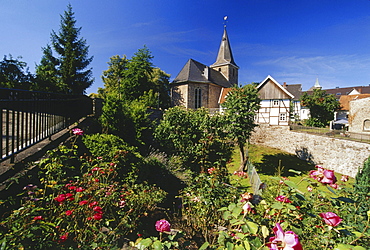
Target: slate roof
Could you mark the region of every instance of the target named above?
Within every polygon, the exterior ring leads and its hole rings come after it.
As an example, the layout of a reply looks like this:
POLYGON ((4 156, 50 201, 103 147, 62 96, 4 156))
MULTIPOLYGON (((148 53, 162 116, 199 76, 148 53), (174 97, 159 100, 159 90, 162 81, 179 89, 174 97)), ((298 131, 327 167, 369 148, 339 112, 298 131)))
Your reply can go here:
POLYGON ((227 33, 226 28, 227 27, 225 27, 218 53, 217 58, 215 63, 210 66, 213 67, 221 65, 230 64, 231 64, 237 67, 238 67, 235 62, 233 56, 227 33))
POLYGON ((173 81, 174 84, 187 83, 187 82, 200 83, 212 83, 224 87, 233 87, 230 83, 220 72, 216 71, 205 65, 190 58, 188 61, 173 81))
POLYGON ((288 84, 284 87, 295 97, 292 99, 296 100, 299 100, 302 94, 302 85, 300 84, 288 84))

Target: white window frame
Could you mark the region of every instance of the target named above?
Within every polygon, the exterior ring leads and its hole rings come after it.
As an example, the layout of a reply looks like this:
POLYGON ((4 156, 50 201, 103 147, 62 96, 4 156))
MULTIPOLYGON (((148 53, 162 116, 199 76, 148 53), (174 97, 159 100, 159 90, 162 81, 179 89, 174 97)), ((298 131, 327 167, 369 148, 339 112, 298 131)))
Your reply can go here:
POLYGON ((287 114, 285 113, 280 113, 279 116, 279 121, 287 121, 287 114))

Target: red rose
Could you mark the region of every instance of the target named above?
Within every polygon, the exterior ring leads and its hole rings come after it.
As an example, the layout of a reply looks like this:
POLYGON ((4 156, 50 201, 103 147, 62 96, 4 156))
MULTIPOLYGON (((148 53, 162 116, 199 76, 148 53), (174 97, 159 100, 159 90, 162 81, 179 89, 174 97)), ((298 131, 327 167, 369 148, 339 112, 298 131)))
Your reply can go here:
POLYGON ((338 225, 342 220, 338 215, 332 212, 327 212, 325 213, 320 213, 319 216, 323 218, 325 223, 330 226, 334 227, 338 225))
POLYGON ((102 208, 100 206, 96 206, 93 208, 93 212, 94 211, 98 213, 102 213, 102 208))
POLYGON ((82 200, 84 201, 80 201, 79 204, 80 205, 84 205, 88 203, 88 201, 86 200, 82 200))
POLYGON ((103 214, 101 213, 97 213, 93 215, 93 218, 96 220, 101 220, 103 216, 103 214))
POLYGON ((68 216, 70 216, 73 212, 73 210, 68 210, 64 213, 68 216))
POLYGON ((53 199, 59 202, 60 203, 62 203, 64 200, 65 202, 66 196, 65 194, 61 194, 59 195, 55 198, 53 199))
POLYGON ((36 216, 32 219, 36 221, 39 220, 43 220, 43 217, 41 216, 36 216))
POLYGON ((77 187, 79 188, 76 188, 76 192, 83 192, 85 189, 81 187, 77 187))

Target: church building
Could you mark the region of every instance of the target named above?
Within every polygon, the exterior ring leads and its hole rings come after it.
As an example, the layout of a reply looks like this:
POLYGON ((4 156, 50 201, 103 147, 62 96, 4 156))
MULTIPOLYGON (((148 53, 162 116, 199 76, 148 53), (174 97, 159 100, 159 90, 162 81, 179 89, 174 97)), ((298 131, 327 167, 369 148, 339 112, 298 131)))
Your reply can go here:
POLYGON ((175 106, 183 106, 187 108, 195 109, 203 107, 211 110, 220 108, 220 97, 223 88, 229 88, 238 84, 238 71, 239 67, 235 63, 231 49, 229 40, 225 26, 217 57, 216 62, 209 66, 203 64, 190 58, 172 83, 171 93, 172 105, 175 106))

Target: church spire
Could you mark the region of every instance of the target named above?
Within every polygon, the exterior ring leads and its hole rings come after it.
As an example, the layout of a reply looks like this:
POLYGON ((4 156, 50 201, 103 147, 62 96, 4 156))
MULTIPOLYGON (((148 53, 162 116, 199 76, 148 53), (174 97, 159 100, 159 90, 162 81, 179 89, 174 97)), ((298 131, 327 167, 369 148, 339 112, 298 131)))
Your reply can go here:
POLYGON ((230 83, 232 85, 238 84, 238 71, 239 67, 236 64, 234 60, 226 28, 226 25, 227 15, 224 19, 224 30, 221 42, 216 60, 216 62, 209 67, 211 68, 222 73, 224 76, 230 83))
POLYGON ((224 30, 221 42, 218 53, 216 61, 211 67, 216 66, 218 66, 226 64, 232 64, 237 67, 237 66, 234 60, 230 44, 226 29, 226 25, 224 25, 224 30))

